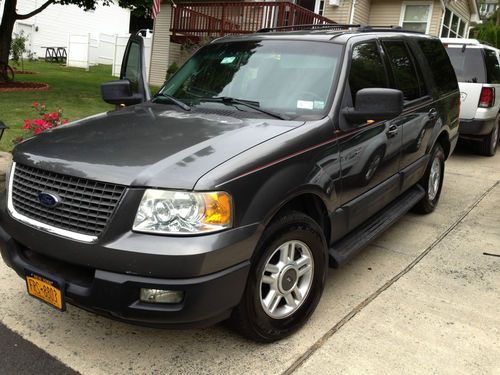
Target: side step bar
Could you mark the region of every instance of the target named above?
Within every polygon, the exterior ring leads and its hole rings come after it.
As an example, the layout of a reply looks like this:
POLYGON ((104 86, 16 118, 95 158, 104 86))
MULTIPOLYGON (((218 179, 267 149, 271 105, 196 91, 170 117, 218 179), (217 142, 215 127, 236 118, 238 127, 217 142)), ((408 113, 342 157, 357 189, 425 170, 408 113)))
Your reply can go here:
POLYGON ((330 264, 334 266, 341 266, 350 260, 372 241, 379 236, 395 222, 403 216, 416 204, 425 196, 425 191, 420 185, 416 185, 410 189, 388 205, 378 213, 366 221, 353 231, 334 243, 329 250, 330 264))

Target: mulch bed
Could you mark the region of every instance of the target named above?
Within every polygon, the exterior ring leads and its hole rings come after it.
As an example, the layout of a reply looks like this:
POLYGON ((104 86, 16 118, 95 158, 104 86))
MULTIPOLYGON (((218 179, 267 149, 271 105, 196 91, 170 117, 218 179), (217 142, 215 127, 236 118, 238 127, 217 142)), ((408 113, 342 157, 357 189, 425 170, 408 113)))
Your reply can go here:
POLYGON ((44 91, 49 89, 49 85, 45 83, 29 82, 8 82, 4 83, 0 83, 0 92, 5 92, 26 91, 44 91))
POLYGON ((18 70, 14 69, 14 73, 17 75, 18 74, 37 74, 36 72, 27 70, 18 70))

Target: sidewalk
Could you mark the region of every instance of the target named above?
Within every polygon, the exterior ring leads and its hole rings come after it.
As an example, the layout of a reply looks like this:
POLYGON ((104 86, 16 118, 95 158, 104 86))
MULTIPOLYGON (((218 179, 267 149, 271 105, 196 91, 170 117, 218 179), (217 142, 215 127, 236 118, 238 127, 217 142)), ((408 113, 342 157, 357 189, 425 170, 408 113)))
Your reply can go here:
POLYGON ((479 203, 472 211, 409 272, 382 293, 340 330, 326 341, 299 369, 298 374, 346 374, 377 373, 381 374, 422 373, 456 374, 463 373, 500 374, 500 257, 489 256, 482 253, 500 254, 500 184, 497 184, 479 203))

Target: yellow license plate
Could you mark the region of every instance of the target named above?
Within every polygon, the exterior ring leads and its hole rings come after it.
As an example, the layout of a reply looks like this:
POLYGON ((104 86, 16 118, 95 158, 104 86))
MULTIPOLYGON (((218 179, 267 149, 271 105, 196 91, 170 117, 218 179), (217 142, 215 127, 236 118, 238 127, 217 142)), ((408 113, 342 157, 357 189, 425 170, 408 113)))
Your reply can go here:
POLYGON ((26 280, 28 293, 32 296, 45 302, 60 310, 64 310, 64 305, 61 291, 55 282, 35 274, 31 274, 26 276, 26 280))

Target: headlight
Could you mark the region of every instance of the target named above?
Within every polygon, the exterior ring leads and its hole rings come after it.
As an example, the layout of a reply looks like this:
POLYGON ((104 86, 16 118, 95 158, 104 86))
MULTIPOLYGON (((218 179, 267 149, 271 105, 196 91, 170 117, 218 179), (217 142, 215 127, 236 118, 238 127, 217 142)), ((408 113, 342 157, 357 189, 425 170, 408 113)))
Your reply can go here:
POLYGON ((133 230, 143 232, 169 234, 192 234, 213 232, 229 228, 232 224, 232 201, 230 195, 225 192, 190 192, 148 189, 144 194, 134 221, 133 230))

